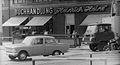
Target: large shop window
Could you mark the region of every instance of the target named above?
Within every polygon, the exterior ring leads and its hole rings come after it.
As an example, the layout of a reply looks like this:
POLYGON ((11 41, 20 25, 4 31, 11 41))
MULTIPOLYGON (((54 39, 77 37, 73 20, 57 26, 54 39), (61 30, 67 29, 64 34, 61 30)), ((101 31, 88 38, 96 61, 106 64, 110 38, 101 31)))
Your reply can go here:
POLYGON ((5 22, 2 26, 18 26, 22 24, 25 20, 27 20, 28 17, 11 17, 10 19, 5 22))
POLYGON ((16 38, 20 38, 20 39, 25 37, 29 35, 39 35, 44 34, 45 30, 46 31, 50 34, 54 33, 53 32, 53 21, 52 16, 41 16, 37 17, 12 17, 1 26, 11 26, 12 27, 12 31, 11 31, 13 36, 16 38))
POLYGON ((46 31, 51 34, 52 34, 53 30, 53 23, 52 16, 40 16, 38 17, 34 17, 24 26, 28 26, 31 27, 31 33, 29 33, 33 35, 36 34, 44 34, 45 30, 46 31))
POLYGON ((75 14, 65 14, 65 16, 66 20, 65 18, 66 24, 66 34, 68 34, 68 35, 73 33, 73 32, 75 29, 75 14))

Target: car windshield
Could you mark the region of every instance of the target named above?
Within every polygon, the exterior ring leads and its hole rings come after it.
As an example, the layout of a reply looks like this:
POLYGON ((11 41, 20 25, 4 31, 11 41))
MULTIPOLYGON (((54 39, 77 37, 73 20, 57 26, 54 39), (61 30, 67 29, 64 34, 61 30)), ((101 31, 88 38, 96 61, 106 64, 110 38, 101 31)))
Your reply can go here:
POLYGON ((21 42, 26 45, 31 45, 32 39, 34 38, 28 37, 27 37, 21 42))

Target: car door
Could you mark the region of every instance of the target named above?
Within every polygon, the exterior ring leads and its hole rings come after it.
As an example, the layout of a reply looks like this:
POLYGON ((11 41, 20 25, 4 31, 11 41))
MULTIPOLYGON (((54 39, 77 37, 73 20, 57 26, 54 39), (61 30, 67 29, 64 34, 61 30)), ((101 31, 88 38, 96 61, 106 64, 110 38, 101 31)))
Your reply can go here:
POLYGON ((36 55, 42 55, 44 52, 44 48, 45 50, 43 42, 43 38, 35 38, 32 43, 33 43, 33 54, 36 55))
POLYGON ((52 54, 54 50, 58 49, 57 48, 56 41, 52 38, 45 38, 45 55, 52 54))

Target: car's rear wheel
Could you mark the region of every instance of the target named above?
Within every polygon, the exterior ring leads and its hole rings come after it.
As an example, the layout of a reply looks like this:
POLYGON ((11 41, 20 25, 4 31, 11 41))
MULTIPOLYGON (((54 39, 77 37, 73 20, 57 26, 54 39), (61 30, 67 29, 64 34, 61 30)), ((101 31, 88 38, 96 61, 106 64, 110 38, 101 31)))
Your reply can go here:
POLYGON ((50 55, 43 55, 45 57, 50 55))
POLYGON ((57 50, 55 51, 54 51, 52 55, 60 55, 61 53, 61 51, 57 50))
POLYGON ((7 56, 12 60, 16 60, 14 59, 17 58, 11 55, 7 56))
POLYGON ((22 61, 26 60, 27 56, 27 53, 25 52, 21 52, 18 54, 18 58, 21 62, 22 61))

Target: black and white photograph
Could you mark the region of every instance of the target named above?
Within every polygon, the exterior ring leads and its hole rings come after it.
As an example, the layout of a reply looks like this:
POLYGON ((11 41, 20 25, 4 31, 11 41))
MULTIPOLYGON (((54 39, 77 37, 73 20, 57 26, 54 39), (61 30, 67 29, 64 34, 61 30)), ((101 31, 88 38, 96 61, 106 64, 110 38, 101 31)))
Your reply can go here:
POLYGON ((120 65, 120 0, 0 0, 0 65, 120 65))

